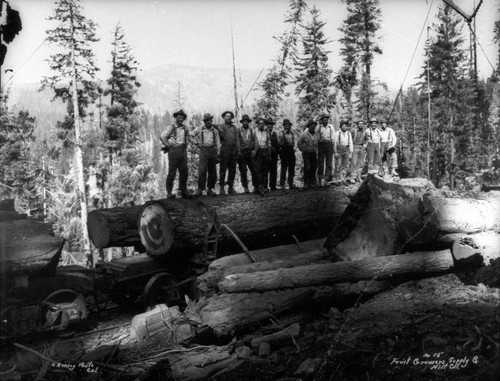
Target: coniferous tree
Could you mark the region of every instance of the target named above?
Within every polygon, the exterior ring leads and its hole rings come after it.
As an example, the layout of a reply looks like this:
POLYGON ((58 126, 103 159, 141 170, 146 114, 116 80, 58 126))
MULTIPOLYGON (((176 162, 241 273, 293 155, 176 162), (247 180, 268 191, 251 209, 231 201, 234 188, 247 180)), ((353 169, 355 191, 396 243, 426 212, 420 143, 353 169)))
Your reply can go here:
POLYGON ((332 87, 332 83, 330 79, 333 71, 328 66, 328 52, 326 48, 328 41, 323 32, 323 28, 326 23, 320 19, 320 12, 315 6, 311 11, 311 20, 308 24, 304 26, 304 33, 302 41, 303 45, 303 55, 299 58, 296 66, 298 73, 295 81, 296 85, 296 95, 299 97, 298 122, 305 122, 310 119, 317 117, 320 113, 327 112, 335 105, 335 94, 331 92, 332 87))
POLYGON ((342 46, 340 53, 344 60, 344 64, 336 78, 337 83, 343 92, 351 108, 353 108, 352 96, 354 87, 360 85, 357 92, 358 102, 356 111, 365 117, 369 119, 372 106, 372 100, 375 95, 372 90, 371 68, 375 54, 382 54, 380 43, 380 39, 377 35, 381 22, 381 13, 378 0, 344 0, 347 6, 348 15, 339 29, 344 35, 340 40, 342 46))
POLYGON ((298 53, 297 44, 300 38, 300 33, 299 26, 302 21, 304 13, 307 8, 307 3, 303 0, 290 0, 290 7, 285 17, 284 23, 289 25, 290 29, 279 36, 274 38, 280 43, 280 52, 273 65, 268 71, 264 80, 257 85, 263 93, 261 97, 256 103, 257 115, 264 117, 271 117, 276 119, 280 116, 279 111, 280 105, 285 96, 285 88, 290 82, 291 78, 290 73, 298 57, 298 53))
MULTIPOLYGON (((433 182, 437 185, 449 180, 449 176, 454 174, 456 169, 455 149, 461 147, 461 152, 465 154, 469 145, 465 142, 473 133, 471 115, 473 115, 471 99, 473 95, 470 80, 467 76, 467 63, 465 51, 463 47, 464 40, 461 34, 462 21, 455 15, 449 6, 441 6, 438 13, 438 23, 433 25, 436 35, 427 48, 426 62, 428 60, 430 78, 433 128, 432 135, 432 158, 431 162, 433 182)), ((421 78, 427 78, 426 63, 421 78)), ((459 165, 463 165, 463 161, 466 155, 460 155, 461 157, 459 165)), ((421 84, 421 90, 425 86, 421 84)))
MULTIPOLYGON (((81 0, 57 0, 54 14, 47 19, 56 22, 56 29, 46 31, 48 35, 47 41, 58 49, 47 61, 54 75, 42 78, 42 89, 49 88, 54 91, 54 99, 59 98, 67 104, 67 117, 58 125, 64 131, 61 136, 66 142, 71 138, 70 131, 74 126, 74 154, 75 174, 77 181, 77 196, 80 206, 81 225, 86 228, 87 220, 87 198, 85 186, 85 177, 83 163, 83 152, 82 133, 79 119, 85 117, 85 108, 98 97, 97 86, 94 77, 98 69, 95 64, 91 43, 98 41, 95 30, 96 24, 82 14, 81 0)), ((83 227, 82 236, 83 244, 82 246, 91 266, 93 262, 87 229, 83 227)))

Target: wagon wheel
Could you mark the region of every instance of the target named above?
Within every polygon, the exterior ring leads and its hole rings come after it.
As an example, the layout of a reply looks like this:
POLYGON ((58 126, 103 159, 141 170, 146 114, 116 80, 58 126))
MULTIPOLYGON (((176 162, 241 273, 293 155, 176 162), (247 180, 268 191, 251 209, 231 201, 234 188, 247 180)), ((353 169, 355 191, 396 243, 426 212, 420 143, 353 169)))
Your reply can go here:
POLYGON ((158 304, 164 303, 168 306, 179 304, 181 300, 181 293, 179 289, 176 285, 177 283, 171 274, 165 273, 160 273, 155 275, 149 280, 144 289, 143 297, 146 307, 153 307, 158 304))

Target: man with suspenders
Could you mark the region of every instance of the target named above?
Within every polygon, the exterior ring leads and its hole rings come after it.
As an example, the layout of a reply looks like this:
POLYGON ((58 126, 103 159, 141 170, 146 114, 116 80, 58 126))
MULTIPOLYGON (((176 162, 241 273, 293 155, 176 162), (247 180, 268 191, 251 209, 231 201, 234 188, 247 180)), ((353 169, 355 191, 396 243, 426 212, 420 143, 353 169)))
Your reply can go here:
POLYGON ((234 182, 236 171, 236 164, 241 154, 239 135, 238 129, 232 122, 234 117, 234 113, 230 111, 226 111, 221 115, 224 120, 224 124, 220 125, 218 129, 220 135, 221 145, 220 160, 219 175, 220 193, 221 195, 232 194, 237 194, 234 188, 234 182), (226 194, 225 187, 226 184, 228 185, 228 190, 226 194), (228 174, 226 183, 226 173, 228 174))
POLYGON ((271 143, 270 136, 266 128, 266 122, 264 118, 257 118, 257 124, 258 128, 255 132, 254 150, 252 151, 252 155, 255 159, 256 167, 256 173, 258 177, 258 193, 263 196, 264 194, 264 189, 263 185, 267 178, 269 169, 269 164, 271 156, 271 143))
POLYGON ((380 163, 380 147, 381 139, 380 130, 376 127, 378 127, 378 122, 376 118, 372 118, 370 121, 369 126, 366 130, 367 157, 368 165, 368 171, 373 173, 373 171, 377 171, 380 163))
POLYGON ((381 128, 380 132, 381 138, 381 154, 382 166, 386 165, 388 166, 389 174, 393 176, 397 176, 396 170, 398 165, 397 164, 397 156, 395 147, 397 140, 394 130, 390 127, 388 127, 387 122, 383 121, 381 124, 381 128))
POLYGON ((294 184, 295 166, 296 162, 295 153, 295 141, 293 132, 291 129, 292 124, 289 119, 284 119, 283 124, 283 130, 278 134, 279 154, 281 163, 280 180, 280 187, 284 189, 287 178, 287 171, 288 173, 288 184, 290 190, 296 188, 294 184))
POLYGON ((361 174, 363 170, 366 153, 366 140, 365 123, 362 119, 357 122, 357 128, 355 127, 351 132, 353 139, 353 155, 351 164, 352 166, 352 172, 356 177, 356 182, 361 182, 361 174))
POLYGON ((333 125, 328 123, 330 117, 326 114, 322 114, 320 117, 320 122, 318 132, 318 175, 319 181, 325 183, 319 185, 325 185, 332 180, 334 168, 334 151, 335 129, 333 125))
POLYGON ((336 136, 334 148, 334 155, 336 160, 338 160, 338 168, 340 172, 340 181, 344 183, 349 166, 350 160, 352 156, 353 150, 353 140, 351 134, 347 129, 350 123, 346 120, 342 120, 340 123, 340 131, 338 131, 336 136))
POLYGON ((199 155, 198 178, 198 187, 195 196, 202 196, 206 186, 208 185, 207 195, 212 196, 216 196, 216 194, 213 190, 217 181, 217 171, 216 167, 220 152, 220 139, 219 134, 215 127, 212 124, 213 116, 207 113, 203 117, 204 126, 200 128, 197 134, 197 139, 200 149, 199 155), (207 181, 207 172, 208 174, 208 184, 207 181))
POLYGON ((302 133, 297 142, 297 147, 302 153, 304 165, 303 171, 304 175, 304 189, 316 187, 317 183, 317 176, 316 176, 318 160, 318 146, 319 134, 315 131, 317 123, 311 119, 306 126, 306 130, 302 133))
POLYGON ((175 119, 175 123, 168 126, 166 130, 160 135, 160 140, 164 146, 163 151, 168 153, 169 167, 166 182, 167 198, 175 198, 175 196, 172 192, 177 169, 179 173, 179 188, 182 197, 187 198, 192 196, 187 189, 188 170, 187 147, 189 140, 189 133, 187 128, 183 123, 187 116, 182 109, 172 114, 175 119))

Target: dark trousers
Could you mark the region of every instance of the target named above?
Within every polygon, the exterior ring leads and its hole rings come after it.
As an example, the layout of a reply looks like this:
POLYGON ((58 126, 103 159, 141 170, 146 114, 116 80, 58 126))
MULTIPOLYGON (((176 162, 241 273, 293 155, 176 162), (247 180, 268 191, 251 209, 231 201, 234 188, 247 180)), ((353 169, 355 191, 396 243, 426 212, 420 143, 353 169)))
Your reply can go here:
POLYGON ((352 173, 356 175, 361 175, 364 165, 364 161, 366 153, 366 149, 361 145, 355 145, 354 147, 352 159, 352 173))
POLYGON ((236 171, 237 155, 237 151, 236 146, 228 147, 223 146, 222 145, 220 155, 219 180, 219 185, 223 188, 226 184, 231 188, 233 188, 236 171), (228 177, 226 183, 226 172, 228 172, 228 177))
POLYGON ((287 173, 288 171, 288 183, 290 186, 294 184, 295 167, 296 161, 294 148, 289 146, 281 147, 280 154, 281 165, 280 178, 280 186, 284 186, 286 181, 287 173))
POLYGON ((269 169, 269 153, 268 149, 259 148, 256 154, 255 160, 256 166, 256 173, 258 177, 259 185, 266 186, 269 169))
POLYGON ((374 164, 375 165, 379 165, 380 163, 380 143, 375 143, 369 142, 367 145, 367 153, 368 169, 373 169, 374 164))
POLYGON ((199 156, 198 177, 198 189, 204 190, 207 185, 209 189, 214 189, 217 179, 217 172, 216 168, 217 162, 217 147, 201 147, 199 156), (208 184, 207 183, 207 172, 208 174, 208 184))
POLYGON ((171 193, 173 189, 173 185, 176 175, 177 169, 179 173, 179 188, 182 193, 187 191, 188 168, 187 155, 187 151, 185 146, 177 147, 171 146, 168 152, 169 165, 168 174, 166 180, 166 189, 168 193, 171 193))
POLYGON ((257 189, 259 184, 258 177, 256 173, 255 166, 255 160, 252 156, 252 149, 247 149, 242 149, 242 154, 238 161, 238 163, 242 185, 244 188, 248 188, 248 180, 247 175, 248 169, 250 172, 254 189, 257 189))
POLYGON ((318 162, 319 160, 318 168, 318 177, 321 179, 325 179, 328 181, 332 181, 333 163, 333 155, 334 151, 333 146, 333 142, 319 142, 318 147, 318 162))
POLYGON ((271 156, 269 164, 269 175, 264 184, 263 184, 266 189, 268 185, 268 177, 269 179, 269 187, 272 189, 276 189, 277 181, 277 176, 278 158, 279 156, 277 151, 273 148, 271 154, 271 156))
POLYGON ((381 159, 382 163, 386 163, 387 164, 389 168, 397 168, 397 156, 396 152, 395 147, 388 149, 388 142, 383 142, 385 143, 381 143, 381 147, 380 151, 381 159))
POLYGON ((304 172, 304 186, 307 187, 316 185, 317 183, 316 173, 318 165, 318 161, 316 152, 303 152, 304 172))
POLYGON ((349 146, 339 146, 337 151, 338 157, 338 165, 337 167, 340 174, 345 175, 346 175, 347 172, 349 168, 349 162, 350 164, 349 155, 349 146))

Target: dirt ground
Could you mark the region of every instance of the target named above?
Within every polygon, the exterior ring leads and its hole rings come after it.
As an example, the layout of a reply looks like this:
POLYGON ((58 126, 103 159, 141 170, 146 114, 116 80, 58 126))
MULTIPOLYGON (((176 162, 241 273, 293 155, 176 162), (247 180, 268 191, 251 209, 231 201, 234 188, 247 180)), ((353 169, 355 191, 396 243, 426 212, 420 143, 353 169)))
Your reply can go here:
MULTIPOLYGON (((500 372, 500 289, 483 285, 466 285, 454 273, 442 276, 403 283, 391 290, 379 294, 369 300, 344 309, 333 307, 310 311, 309 318, 302 322, 299 335, 282 343, 268 353, 259 355, 251 351, 240 358, 237 368, 230 370, 224 367, 211 375, 213 380, 290 380, 455 380, 497 380, 500 372)), ((62 369, 29 353, 17 358, 16 372, 5 372, 13 364, 3 359, 1 364, 0 380, 33 380, 41 374, 45 380, 173 380, 172 367, 181 356, 199 356, 208 348, 223 359, 234 355, 235 347, 252 346, 242 337, 221 339, 219 343, 212 342, 207 346, 200 342, 184 348, 176 347, 166 348, 165 344, 169 338, 161 334, 140 344, 129 340, 127 323, 133 314, 129 313, 100 324, 98 328, 117 327, 110 330, 79 338, 60 339, 46 344, 43 351, 49 358, 69 364, 77 358, 81 365, 75 369, 62 369), (145 372, 152 366, 155 371, 145 372)), ((471 274, 463 273, 461 278, 471 282, 471 274)))

